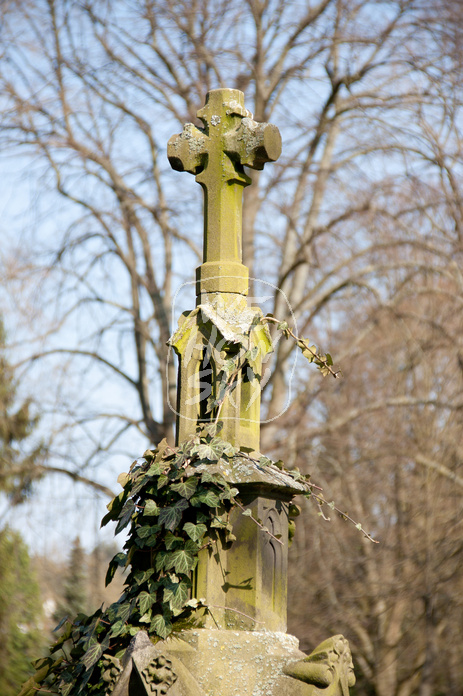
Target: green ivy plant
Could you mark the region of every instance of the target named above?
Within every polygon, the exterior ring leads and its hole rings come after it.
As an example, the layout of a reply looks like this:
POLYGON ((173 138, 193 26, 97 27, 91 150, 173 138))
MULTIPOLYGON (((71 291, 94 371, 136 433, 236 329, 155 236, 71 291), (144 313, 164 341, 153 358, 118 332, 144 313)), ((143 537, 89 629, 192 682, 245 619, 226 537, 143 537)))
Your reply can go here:
MULTIPOLYGON (((217 462, 228 466, 234 457, 246 455, 218 436, 221 422, 210 424, 178 447, 170 447, 165 439, 153 450, 146 451, 141 459, 134 462, 129 473, 118 476, 124 490, 108 504, 108 512, 102 521, 102 526, 115 521, 117 534, 129 526, 129 533, 122 552, 115 555, 109 565, 105 583, 111 582, 118 568, 129 568, 123 593, 117 602, 90 615, 79 614, 72 620, 65 618, 57 628, 63 632, 50 650, 50 656, 35 662, 37 673, 24 686, 19 696, 54 693, 63 696, 87 694, 104 696, 118 664, 134 635, 141 630, 146 631, 153 642, 164 639, 174 631, 197 625, 197 610, 209 611, 203 600, 191 597, 192 574, 197 564, 200 550, 214 543, 219 535, 223 535, 225 541, 232 543, 235 539, 230 521, 230 513, 234 507, 244 510, 237 490, 218 473, 212 473, 202 465, 217 462)), ((296 470, 285 471, 295 479, 304 480, 308 488, 307 496, 314 498, 319 506, 326 505, 354 523, 370 539, 369 535, 347 515, 323 499, 320 490, 296 470)), ((272 462, 262 456, 258 463, 264 467, 272 462)), ((253 520, 266 533, 271 533, 257 520, 253 520)))
POLYGON ((282 333, 286 340, 291 338, 302 352, 302 354, 309 362, 314 364, 324 377, 330 375, 336 379, 341 376, 341 371, 334 369, 332 356, 329 353, 323 354, 319 352, 316 346, 311 344, 309 339, 297 336, 286 321, 280 321, 270 313, 261 319, 262 323, 276 325, 278 331, 282 333))
MULTIPOLYGON (((109 565, 105 583, 110 583, 119 568, 128 569, 123 593, 117 602, 90 615, 79 614, 73 619, 65 618, 55 630, 62 632, 50 650, 50 655, 36 662, 36 675, 27 682, 18 696, 53 694, 76 696, 84 694, 103 696, 120 668, 119 663, 134 635, 141 630, 146 631, 153 643, 166 638, 174 631, 198 624, 198 608, 205 612, 212 609, 203 600, 191 596, 192 576, 201 550, 215 543, 221 534, 226 544, 235 541, 229 513, 239 507, 245 515, 251 514, 240 502, 239 491, 214 469, 214 473, 205 465, 215 462, 230 468, 233 458, 249 456, 218 436, 222 426, 219 417, 222 404, 236 384, 239 373, 249 367, 257 379, 256 348, 249 341, 222 363, 218 376, 218 387, 208 406, 210 422, 189 439, 173 448, 164 440, 153 450, 147 450, 141 459, 135 461, 128 473, 121 474, 118 480, 124 490, 110 502, 101 526, 116 522, 116 535, 128 527, 128 536, 122 552, 116 554, 109 565)), ((299 339, 287 325, 269 315, 260 321, 275 323, 286 338, 293 338, 305 356, 325 374, 340 375, 333 370, 331 355, 322 355, 304 339, 299 339)), ((296 470, 284 470, 287 475, 306 482, 307 496, 315 500, 324 519, 323 506, 327 506, 354 524, 368 539, 373 540, 361 526, 323 497, 322 491, 296 470)), ((272 460, 261 456, 259 466, 269 466, 272 460)), ((270 534, 259 519, 254 519, 264 533, 270 534)), ((283 462, 275 462, 279 468, 284 469, 283 462)))
POLYGON ((106 580, 108 585, 119 568, 130 568, 123 593, 119 600, 105 609, 101 608, 89 617, 81 613, 73 620, 66 619, 57 627, 63 632, 50 651, 50 657, 37 661, 37 676, 26 684, 21 694, 44 693, 58 693, 64 696, 84 694, 103 695, 107 688, 107 679, 116 658, 121 658, 133 636, 140 630, 145 630, 154 642, 165 638, 174 630, 194 625, 196 610, 201 607, 208 610, 201 600, 191 597, 191 575, 197 564, 199 551, 214 542, 218 534, 224 535, 225 541, 232 542, 234 538, 229 520, 230 511, 235 506, 241 507, 237 490, 218 473, 211 473, 199 465, 220 461, 225 464, 238 454, 238 450, 217 436, 221 423, 207 425, 202 431, 177 448, 170 447, 164 439, 155 450, 146 451, 141 460, 135 461, 129 472, 118 477, 124 489, 108 506, 109 511, 102 521, 102 526, 116 521, 116 534, 129 527, 129 533, 123 551, 115 555, 109 565, 106 580))

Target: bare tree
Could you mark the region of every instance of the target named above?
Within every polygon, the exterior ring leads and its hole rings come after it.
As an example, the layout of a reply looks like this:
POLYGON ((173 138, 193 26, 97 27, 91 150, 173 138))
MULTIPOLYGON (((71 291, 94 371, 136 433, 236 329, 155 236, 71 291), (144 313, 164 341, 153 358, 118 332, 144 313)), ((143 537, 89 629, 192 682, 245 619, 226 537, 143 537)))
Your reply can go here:
MULTIPOLYGON (((292 569, 293 594, 299 598, 291 607, 292 628, 310 644, 317 640, 321 630, 343 631, 350 637, 365 690, 383 696, 460 692, 461 643, 458 628, 461 617, 461 505, 463 489, 463 462, 461 444, 462 378, 459 353, 462 308, 455 288, 440 278, 435 283, 428 272, 421 286, 415 284, 416 296, 403 296, 401 302, 376 314, 376 326, 358 342, 355 358, 348 359, 348 371, 343 383, 319 395, 318 406, 325 414, 325 427, 317 426, 318 436, 296 442, 300 461, 311 451, 313 479, 322 484, 327 501, 334 500, 363 523, 381 544, 376 546, 358 536, 326 505, 321 506, 325 516, 332 518, 332 529, 313 523, 313 510, 306 508, 296 536, 292 569), (453 651, 460 656, 450 669, 441 669, 442 655, 453 651), (310 606, 311 621, 300 622, 301 605, 310 606), (442 305, 443 289, 454 299, 442 305)), ((313 423, 298 432, 313 433, 313 423)))
MULTIPOLYGON (((94 378, 93 364, 108 384, 120 381, 125 393, 134 393, 129 414, 122 403, 105 420, 111 423, 103 449, 134 427, 153 441, 172 431, 175 378, 172 362, 165 372, 173 290, 199 255, 201 225, 193 186, 171 176, 164 155, 166 138, 186 120, 194 121, 208 89, 225 84, 244 88, 258 120, 275 120, 285 136, 285 157, 272 173, 258 176, 247 194, 245 210, 245 260, 258 277, 265 256, 266 272, 285 293, 303 331, 355 288, 374 294, 389 271, 382 252, 399 244, 412 247, 424 241, 414 228, 384 239, 375 227, 382 216, 405 218, 410 209, 398 210, 397 189, 403 187, 409 159, 420 183, 430 177, 422 163, 420 119, 427 108, 437 123, 445 107, 435 102, 436 85, 425 78, 424 66, 411 67, 413 50, 419 40, 418 2, 390 2, 387 9, 367 0, 324 0, 303 5, 250 2, 243 3, 142 2, 112 7, 98 1, 71 6, 58 2, 14 3, 3 8, 2 146, 35 156, 44 167, 46 188, 54 188, 66 203, 67 226, 49 230, 39 260, 45 269, 40 291, 54 312, 54 338, 29 357, 56 357, 61 351, 94 378)), ((286 369, 289 346, 280 345, 269 392, 268 415, 278 415, 286 398, 286 369)), ((275 314, 286 319, 287 309, 280 293, 275 293, 275 314)), ((423 29, 423 39, 432 44, 432 36, 423 29)), ((76 421, 83 413, 75 408, 76 421)))
MULTIPOLYGON (((192 308, 193 296, 178 300, 176 290, 200 260, 202 228, 199 194, 191 179, 171 172, 165 154, 167 139, 195 117, 209 89, 222 86, 241 88, 257 120, 277 123, 285 141, 281 161, 257 174, 244 196, 244 259, 253 277, 271 281, 269 310, 336 357, 346 378, 329 384, 297 363, 297 379, 291 378, 291 345, 279 341, 263 400, 263 450, 307 471, 315 467, 324 486, 382 539, 381 551, 343 530, 330 535, 310 521, 296 541, 296 578, 306 578, 305 561, 316 553, 317 586, 298 583, 295 610, 318 596, 321 609, 312 628, 297 625, 299 634, 314 643, 317 625, 328 616, 352 638, 365 684, 379 696, 402 696, 439 687, 438 650, 445 650, 450 665, 462 660, 459 648, 445 644, 458 612, 458 507, 462 479, 460 433, 462 352, 461 339, 462 256, 461 7, 450 0, 320 0, 276 2, 269 0, 159 0, 70 3, 55 0, 17 1, 2 4, 0 84, 0 136, 4 169, 11 157, 21 156, 39 201, 33 227, 2 250, 10 269, 9 298, 20 295, 27 327, 16 347, 23 382, 31 382, 40 368, 50 386, 42 391, 43 423, 50 430, 49 464, 102 484, 102 465, 119 451, 133 451, 135 436, 146 443, 173 436, 176 373, 166 345, 171 329, 170 310, 192 308), (449 618, 443 610, 444 595, 456 608, 449 618)), ((456 666, 448 674, 453 686, 461 676, 456 666)))

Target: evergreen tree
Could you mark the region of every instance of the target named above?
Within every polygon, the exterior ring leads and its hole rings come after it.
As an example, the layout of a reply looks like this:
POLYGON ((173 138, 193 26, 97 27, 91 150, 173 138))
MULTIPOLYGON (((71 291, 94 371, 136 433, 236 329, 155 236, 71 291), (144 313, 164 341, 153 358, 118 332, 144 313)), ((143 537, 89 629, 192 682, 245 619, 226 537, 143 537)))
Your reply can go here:
POLYGON ((79 613, 87 611, 87 602, 88 598, 87 587, 86 557, 78 536, 74 541, 71 551, 67 570, 63 586, 63 597, 56 612, 56 618, 59 620, 66 616, 72 619, 79 613))
POLYGON ((19 533, 7 528, 0 530, 0 696, 14 696, 18 691, 20 686, 34 671, 30 661, 39 658, 43 641, 39 627, 41 612, 41 605, 38 584, 30 565, 28 550, 19 533))
POLYGON ((33 481, 39 477, 42 472, 38 464, 43 454, 43 448, 41 444, 26 452, 22 451, 24 442, 31 434, 38 421, 38 417, 31 414, 31 400, 26 400, 21 404, 17 404, 17 386, 15 381, 13 369, 6 358, 4 349, 5 343, 5 335, 3 324, 0 319, 0 491, 8 495, 13 504, 21 503, 30 491, 33 481))

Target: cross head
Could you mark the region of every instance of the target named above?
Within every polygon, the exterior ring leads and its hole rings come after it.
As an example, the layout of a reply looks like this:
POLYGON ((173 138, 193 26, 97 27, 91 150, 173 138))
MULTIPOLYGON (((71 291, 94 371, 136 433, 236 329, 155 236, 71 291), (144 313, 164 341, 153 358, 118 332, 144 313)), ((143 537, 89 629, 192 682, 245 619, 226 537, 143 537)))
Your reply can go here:
POLYGON ((251 180, 244 170, 244 166, 259 170, 263 169, 265 163, 277 160, 281 152, 281 137, 277 127, 273 125, 254 121, 251 113, 244 107, 244 94, 236 89, 214 89, 207 93, 205 106, 196 113, 204 125, 202 129, 190 123, 185 125, 182 133, 171 137, 168 144, 168 158, 171 165, 176 171, 186 171, 196 175, 196 180, 204 189, 204 236, 203 263, 197 270, 197 293, 231 292, 246 295, 248 290, 248 270, 242 263, 242 198, 244 187, 250 184, 251 180))

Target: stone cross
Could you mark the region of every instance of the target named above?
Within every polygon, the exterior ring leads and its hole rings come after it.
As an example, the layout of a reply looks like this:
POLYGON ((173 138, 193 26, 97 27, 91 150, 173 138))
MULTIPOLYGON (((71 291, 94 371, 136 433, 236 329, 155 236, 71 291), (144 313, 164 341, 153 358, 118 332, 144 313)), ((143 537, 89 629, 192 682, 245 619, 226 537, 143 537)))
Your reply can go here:
POLYGON ((252 115, 244 106, 244 96, 241 91, 232 89, 215 89, 207 94, 205 106, 196 113, 204 125, 204 130, 192 124, 185 124, 182 134, 173 136, 168 142, 168 156, 171 166, 178 171, 187 171, 196 175, 196 180, 204 189, 204 238, 203 263, 197 270, 197 293, 229 292, 246 295, 248 288, 248 270, 242 263, 242 196, 244 187, 250 184, 251 180, 244 170, 244 165, 259 170, 263 169, 265 163, 277 160, 281 152, 281 138, 277 127, 270 124, 258 123, 252 119, 252 115))
POLYGON ((196 616, 201 628, 183 634, 183 640, 166 648, 170 663, 156 656, 148 668, 143 660, 132 659, 141 680, 165 678, 168 694, 224 696, 260 694, 295 696, 348 696, 348 687, 354 683, 348 646, 341 635, 326 641, 309 657, 300 652, 286 633, 287 578, 289 523, 299 513, 292 497, 308 490, 306 483, 298 481, 259 454, 260 406, 260 380, 263 357, 272 349, 260 308, 248 306, 248 270, 242 263, 242 196, 244 187, 252 182, 243 167, 262 169, 266 162, 277 160, 281 150, 281 139, 276 126, 256 123, 244 106, 244 95, 235 89, 217 89, 208 93, 205 106, 197 113, 205 128, 187 124, 180 135, 173 136, 168 143, 168 159, 175 170, 192 172, 204 190, 204 248, 202 265, 197 269, 197 308, 181 316, 178 329, 170 340, 179 358, 177 441, 181 443, 197 432, 197 426, 211 419, 205 398, 220 381, 219 377, 230 357, 243 349, 245 358, 233 392, 223 398, 220 415, 224 427, 219 436, 235 445, 241 452, 225 461, 201 463, 196 470, 219 475, 238 488, 241 504, 229 513, 235 539, 231 544, 218 530, 210 529, 208 542, 201 551, 192 578, 191 596, 207 605, 208 611, 196 616), (174 689, 181 683, 180 664, 187 666, 203 691, 174 689))

